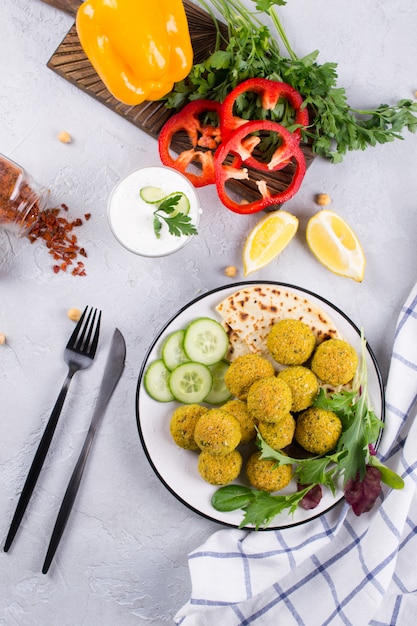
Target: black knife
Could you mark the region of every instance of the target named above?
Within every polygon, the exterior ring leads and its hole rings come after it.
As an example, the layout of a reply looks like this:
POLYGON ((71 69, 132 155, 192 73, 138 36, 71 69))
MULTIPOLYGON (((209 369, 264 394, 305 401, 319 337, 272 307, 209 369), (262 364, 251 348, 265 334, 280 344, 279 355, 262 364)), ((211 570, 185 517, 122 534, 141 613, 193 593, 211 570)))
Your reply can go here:
POLYGON ((114 332, 99 394, 86 438, 81 452, 70 480, 59 511, 41 573, 47 573, 61 538, 70 514, 81 480, 90 448, 96 432, 105 410, 124 368, 126 349, 125 341, 120 331, 116 328, 114 332))

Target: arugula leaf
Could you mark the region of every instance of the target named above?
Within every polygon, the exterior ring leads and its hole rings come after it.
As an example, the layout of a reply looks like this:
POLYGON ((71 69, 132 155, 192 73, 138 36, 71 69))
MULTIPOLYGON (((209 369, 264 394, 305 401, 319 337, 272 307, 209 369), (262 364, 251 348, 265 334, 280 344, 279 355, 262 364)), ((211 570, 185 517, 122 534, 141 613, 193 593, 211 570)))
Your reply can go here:
POLYGON ((302 499, 312 488, 310 485, 299 491, 288 495, 272 495, 268 492, 255 490, 239 485, 228 485, 218 489, 212 496, 211 502, 216 510, 224 512, 229 512, 233 510, 242 509, 245 513, 242 521, 239 526, 239 529, 246 525, 253 525, 257 531, 261 526, 266 527, 270 524, 274 517, 286 509, 289 509, 289 513, 294 513, 298 505, 302 499))
POLYGON ((368 447, 368 443, 363 425, 360 418, 354 421, 349 428, 342 433, 338 443, 338 448, 347 450, 347 454, 340 458, 339 463, 339 467, 343 474, 345 483, 350 479, 354 479, 359 471, 360 480, 365 476, 366 470, 366 466, 369 454, 368 447))
POLYGON ((273 449, 269 444, 267 444, 258 431, 257 443, 258 443, 261 451, 260 458, 263 459, 273 459, 278 461, 277 465, 283 465, 287 464, 291 465, 298 461, 298 460, 291 457, 282 453, 278 450, 273 449))
POLYGON ((352 405, 358 391, 349 391, 345 390, 335 393, 330 396, 327 395, 323 388, 321 388, 317 397, 315 398, 314 405, 322 409, 336 412, 342 421, 342 423, 347 425, 350 421, 352 416, 352 405))
POLYGON ((335 485, 333 480, 333 476, 337 468, 335 467, 328 470, 328 466, 333 462, 337 462, 338 458, 337 455, 328 455, 320 457, 297 458, 293 458, 281 452, 270 447, 258 432, 258 443, 261 450, 260 458, 271 459, 277 461, 277 466, 288 464, 295 466, 295 474, 299 483, 311 485, 318 484, 328 487, 335 493, 335 485))
POLYGON ((296 471, 300 484, 321 485, 330 489, 334 496, 336 492, 335 478, 338 470, 336 464, 339 460, 338 455, 326 455, 328 456, 308 460, 308 462, 300 463, 297 468, 296 471))
POLYGON ((250 501, 247 505, 243 507, 245 514, 243 519, 239 527, 240 528, 246 525, 253 525, 257 531, 261 526, 266 527, 270 524, 274 517, 283 511, 287 509, 289 513, 294 513, 299 503, 311 487, 309 486, 302 490, 288 495, 273 495, 264 491, 254 491, 254 499, 250 501))

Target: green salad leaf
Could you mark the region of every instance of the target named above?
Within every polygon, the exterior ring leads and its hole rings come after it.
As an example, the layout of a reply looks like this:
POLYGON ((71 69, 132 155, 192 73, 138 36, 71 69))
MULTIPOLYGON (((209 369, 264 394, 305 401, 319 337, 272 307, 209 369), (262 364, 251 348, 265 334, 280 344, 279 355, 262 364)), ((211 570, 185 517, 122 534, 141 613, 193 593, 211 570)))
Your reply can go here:
POLYGON ((273 495, 264 491, 255 490, 239 485, 228 485, 219 489, 213 494, 211 502, 214 508, 219 511, 228 512, 238 509, 243 509, 245 513, 242 521, 238 527, 241 528, 246 525, 253 525, 257 531, 262 527, 267 527, 276 515, 286 510, 293 514, 302 498, 312 489, 312 486, 307 486, 302 490, 286 495, 273 495))

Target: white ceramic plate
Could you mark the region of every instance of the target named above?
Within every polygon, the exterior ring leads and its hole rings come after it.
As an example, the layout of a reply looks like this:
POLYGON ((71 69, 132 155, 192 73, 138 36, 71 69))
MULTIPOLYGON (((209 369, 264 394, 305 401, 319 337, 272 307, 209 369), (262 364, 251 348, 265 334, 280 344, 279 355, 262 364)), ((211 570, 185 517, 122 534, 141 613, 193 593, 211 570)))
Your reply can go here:
MULTIPOLYGON (((143 447, 150 464, 161 481, 182 503, 195 512, 211 520, 229 526, 238 527, 243 518, 243 511, 219 512, 211 506, 211 497, 217 488, 205 482, 198 474, 197 465, 198 453, 179 448, 172 439, 169 428, 170 418, 178 403, 159 403, 150 398, 143 387, 143 376, 148 364, 160 356, 161 345, 168 334, 184 327, 190 322, 198 317, 207 316, 220 320, 215 308, 219 302, 242 287, 250 285, 265 284, 281 287, 306 298, 315 304, 329 316, 345 339, 361 354, 360 330, 342 311, 323 298, 307 290, 291 285, 281 283, 253 281, 235 284, 213 290, 197 298, 177 312, 161 331, 151 346, 143 362, 138 381, 136 397, 136 410, 138 430, 143 447)), ((274 530, 304 523, 321 515, 336 505, 343 497, 342 491, 337 492, 335 497, 325 488, 322 499, 317 508, 308 511, 298 507, 294 514, 282 513, 276 516, 267 530, 274 530)), ((382 379, 375 357, 368 345, 367 359, 369 395, 371 406, 377 416, 384 420, 385 409, 382 379)), ((286 490, 295 490, 295 483, 289 487, 286 490)))

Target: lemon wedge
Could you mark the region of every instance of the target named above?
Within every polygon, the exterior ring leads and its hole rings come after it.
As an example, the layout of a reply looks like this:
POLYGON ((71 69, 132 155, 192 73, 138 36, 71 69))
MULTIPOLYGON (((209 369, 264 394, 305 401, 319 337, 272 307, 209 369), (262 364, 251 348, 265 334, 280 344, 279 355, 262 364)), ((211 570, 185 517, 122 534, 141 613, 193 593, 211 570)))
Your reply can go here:
POLYGON ((293 215, 283 210, 278 210, 267 214, 257 223, 249 234, 245 242, 243 250, 243 254, 244 276, 263 267, 273 260, 289 243, 297 232, 299 220, 293 215))
POLYGON ((306 230, 306 237, 309 248, 320 262, 330 270, 336 274, 351 278, 359 282, 363 281, 366 261, 362 247, 356 235, 350 226, 338 215, 334 212, 326 209, 320 211, 310 218, 306 230))

